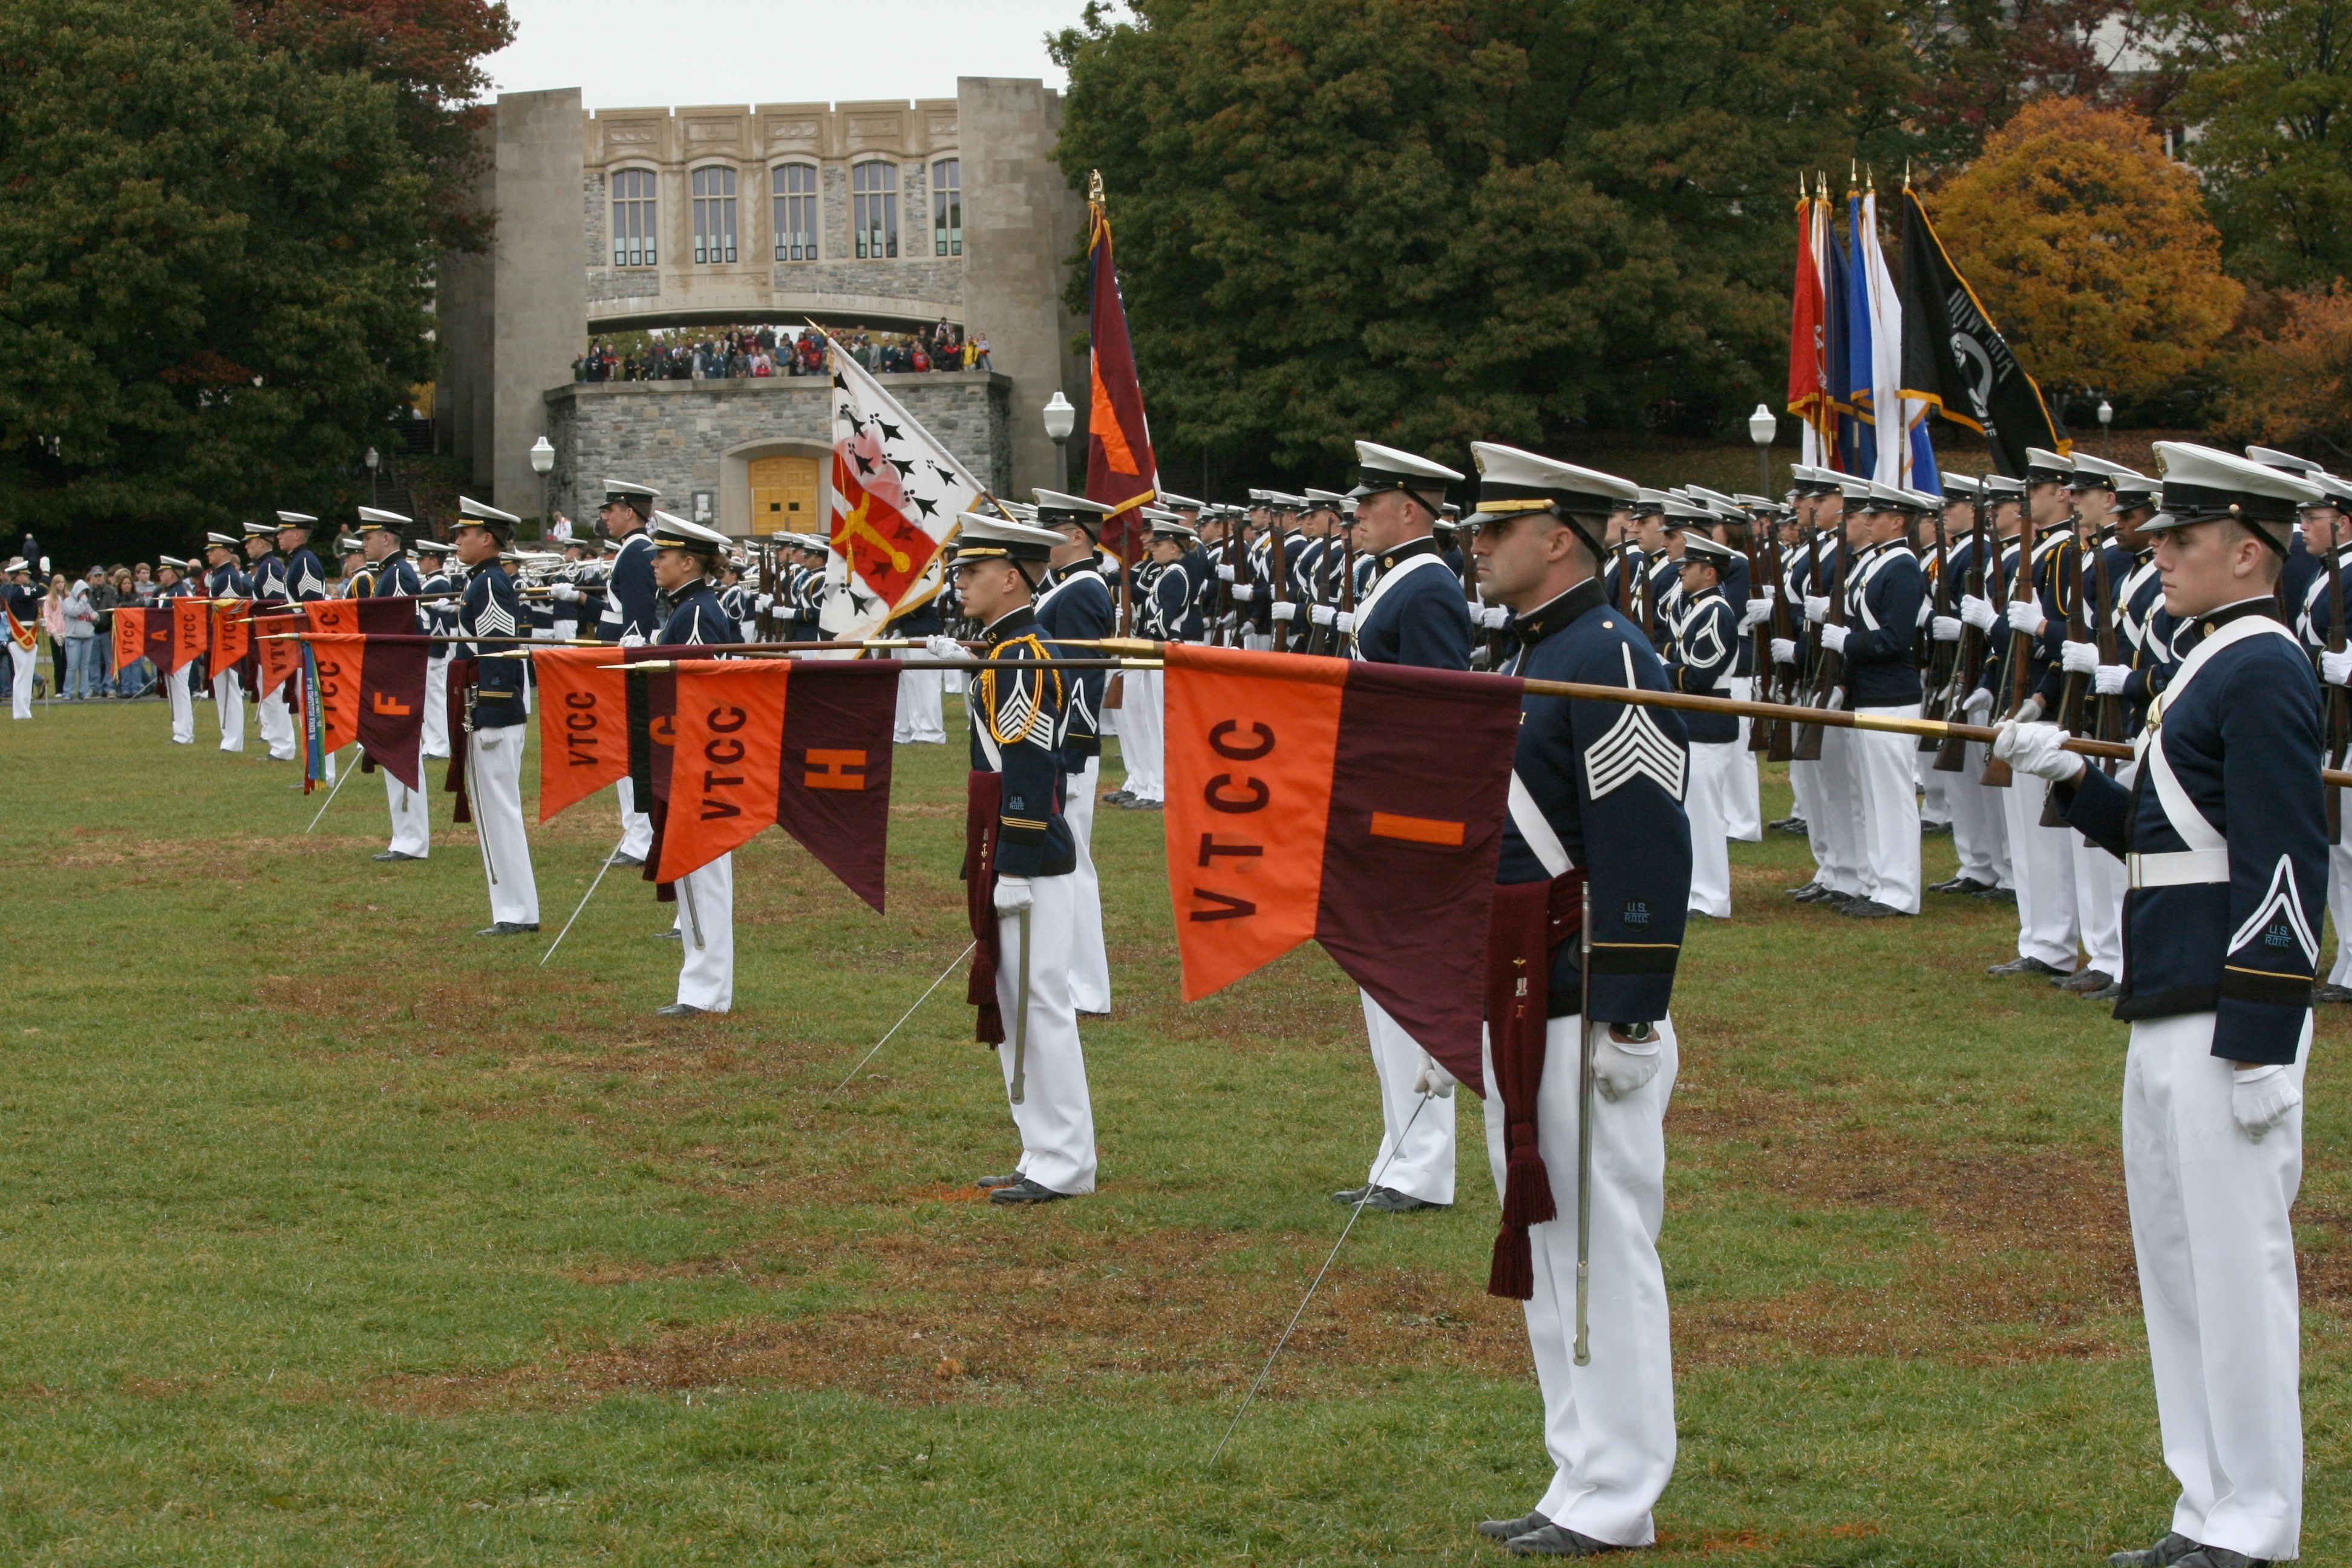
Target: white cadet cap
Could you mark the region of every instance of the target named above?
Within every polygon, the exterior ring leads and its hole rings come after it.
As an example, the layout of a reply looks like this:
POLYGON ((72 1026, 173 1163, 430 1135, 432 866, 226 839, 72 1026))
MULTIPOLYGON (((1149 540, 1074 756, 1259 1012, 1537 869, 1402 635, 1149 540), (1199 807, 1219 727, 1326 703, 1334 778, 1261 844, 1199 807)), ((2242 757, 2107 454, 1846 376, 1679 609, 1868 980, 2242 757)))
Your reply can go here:
POLYGON ((656 548, 675 548, 709 553, 725 553, 733 542, 728 536, 713 529, 666 511, 656 509, 649 521, 648 533, 656 548))
MULTIPOLYGON (((2285 470, 2199 444, 2159 441, 2154 447, 2163 481, 2164 511, 2141 526, 2143 533, 2215 521, 2292 524, 2298 508, 2326 500, 2322 488, 2285 470)), ((2278 548, 2284 546, 2259 528, 2255 534, 2278 548)))
POLYGON ((1059 533, 1029 523, 971 512, 959 514, 960 531, 949 547, 949 561, 959 563, 966 560, 1005 559, 1045 564, 1053 551, 1066 542, 1059 533))

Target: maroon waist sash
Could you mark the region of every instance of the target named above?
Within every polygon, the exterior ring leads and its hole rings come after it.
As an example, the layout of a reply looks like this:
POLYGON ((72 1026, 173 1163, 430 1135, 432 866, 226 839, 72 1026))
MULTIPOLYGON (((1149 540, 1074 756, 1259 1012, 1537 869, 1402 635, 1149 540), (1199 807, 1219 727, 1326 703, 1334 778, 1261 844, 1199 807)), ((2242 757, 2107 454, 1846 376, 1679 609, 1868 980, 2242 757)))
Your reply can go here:
POLYGON ((1522 1301, 1532 1298, 1532 1259, 1528 1227, 1557 1218, 1557 1207, 1538 1139, 1537 1105, 1545 1066, 1551 954, 1580 933, 1585 875, 1573 868, 1557 879, 1496 886, 1490 921, 1486 1009, 1494 1072, 1486 1092, 1499 1096, 1504 1109, 1506 1170, 1500 1229, 1495 1243, 1487 1293, 1522 1301))
POLYGON ((966 872, 968 921, 975 943, 967 988, 967 1002, 976 1008, 975 1039, 992 1046, 1002 1044, 1007 1036, 996 993, 996 976, 1001 956, 998 921, 992 899, 996 877, 995 856, 1002 797, 1002 775, 992 771, 976 769, 968 773, 966 872))

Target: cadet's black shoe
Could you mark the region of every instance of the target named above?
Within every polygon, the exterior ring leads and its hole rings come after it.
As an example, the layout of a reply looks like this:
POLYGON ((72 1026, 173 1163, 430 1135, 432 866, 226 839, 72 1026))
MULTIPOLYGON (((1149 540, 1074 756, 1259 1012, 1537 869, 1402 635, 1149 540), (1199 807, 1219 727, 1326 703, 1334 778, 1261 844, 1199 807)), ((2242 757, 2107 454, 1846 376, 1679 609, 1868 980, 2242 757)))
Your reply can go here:
POLYGON ((708 1010, 686 1003, 673 1003, 656 1009, 656 1016, 663 1017, 685 1017, 704 1015, 708 1010))
POLYGON ((1962 875, 1927 887, 1927 892, 1979 896, 1994 890, 1995 885, 1962 875))
POLYGON ((1863 901, 1857 895, 1826 889, 1820 901, 1827 903, 1843 913, 1850 905, 1863 901))
POLYGON ((1969 895, 1984 901, 2015 905, 2016 894, 2014 889, 1996 887, 1969 895))
POLYGON ((2083 999, 2096 1003, 2108 1003, 2119 1000, 2123 994, 2123 988, 2118 981, 2099 991, 2084 994, 2083 999))
POLYGON ((1842 907, 1839 911, 1844 917, 1861 919, 1906 918, 1903 911, 1877 900, 1866 899, 1855 899, 1842 907))
POLYGON ((2087 966, 2072 974, 2060 978, 2053 978, 2048 983, 2054 988, 2075 993, 2088 993, 2102 990, 2115 983, 2114 977, 2102 970, 2087 966))
POLYGON ((493 925, 474 933, 478 936, 507 935, 538 932, 541 928, 538 922, 522 922, 497 921, 493 925))
POLYGON ((1123 787, 1114 792, 1108 792, 1101 795, 1097 797, 1100 804, 1123 805, 1135 798, 1131 791, 1123 787))
POLYGON ((2169 1568, 2188 1555, 2200 1550, 2199 1543, 2176 1532, 2169 1532, 2151 1548, 2114 1552, 2107 1560, 2111 1568, 2169 1568))
POLYGON ((1769 824, 1770 830, 1799 836, 1804 836, 1809 831, 1809 825, 1805 819, 1796 816, 1790 816, 1769 824))
POLYGON ((1949 836, 1953 831, 1952 824, 1948 821, 1936 823, 1922 823, 1921 830, 1922 836, 1949 836))
POLYGON ((974 1185, 980 1190, 988 1191, 1013 1186, 1024 1179, 1017 1173, 982 1176, 975 1181, 974 1185))
POLYGON ((1830 896, 1830 889, 1817 881, 1811 881, 1800 887, 1784 889, 1786 896, 1800 903, 1808 903, 1819 901, 1830 896))
POLYGON ((1417 1212, 1421 1210, 1450 1208, 1450 1205, 1433 1203, 1388 1187, 1374 1187, 1362 1201, 1362 1206, 1367 1210, 1393 1213, 1417 1212))
POLYGON ((2029 955, 2023 955, 2003 963, 1989 966, 1987 973, 1997 976, 2021 975, 2067 976, 2072 973, 2029 955))
POLYGON ((1531 1511, 1528 1515, 1514 1520, 1482 1521, 1476 1527, 1477 1532, 1483 1536, 1506 1542, 1544 1528, 1551 1522, 1539 1513, 1531 1511))
POLYGON ((389 849, 371 857, 376 862, 406 862, 422 860, 426 858, 400 851, 389 849))
POLYGON ((2268 1560, 2258 1560, 2227 1549, 2208 1545, 2177 1560, 2177 1568, 2273 1568, 2268 1560))
POLYGON ((1365 1186, 1337 1192, 1331 1194, 1331 1200, 1336 1204, 1351 1207, 1363 1201, 1370 1188, 1365 1186))
POLYGON ((1507 1541, 1507 1547, 1515 1555, 1548 1555, 1568 1557, 1591 1556, 1622 1549, 1557 1524, 1546 1524, 1539 1529, 1507 1541))
POLYGON ((2330 983, 2321 983, 2314 986, 2312 1000, 2315 1004, 2333 1004, 2352 1003, 2352 988, 2330 983))
POLYGON ((1044 1204, 1063 1199, 1068 1195, 1049 1189, 1024 1176, 1012 1184, 990 1190, 988 1201, 992 1205, 1013 1205, 1044 1204))
POLYGON ((607 867, 641 867, 645 864, 644 858, 617 851, 611 856, 605 863, 607 867))
POLYGON ((1160 811, 1164 809, 1164 802, 1157 800, 1132 799, 1122 804, 1122 809, 1146 811, 1160 811))

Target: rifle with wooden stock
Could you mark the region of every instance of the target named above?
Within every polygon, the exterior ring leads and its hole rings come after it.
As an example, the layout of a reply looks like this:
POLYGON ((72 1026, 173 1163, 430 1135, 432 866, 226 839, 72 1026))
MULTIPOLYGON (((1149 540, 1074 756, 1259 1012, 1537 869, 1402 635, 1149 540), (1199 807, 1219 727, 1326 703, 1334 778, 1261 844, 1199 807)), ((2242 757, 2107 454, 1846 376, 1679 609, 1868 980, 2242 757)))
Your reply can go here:
MULTIPOLYGON (((1844 670, 1843 653, 1823 644, 1819 647, 1815 662, 1811 707, 1817 709, 1836 709, 1844 670)), ((1834 545, 1836 563, 1832 578, 1828 625, 1843 628, 1846 624, 1847 574, 1851 553, 1841 525, 1834 545)), ((1808 721, 1800 726, 1793 753, 1794 760, 1817 761, 1821 759, 1825 728, 1819 721, 1808 721)))
MULTIPOLYGON (((2011 628, 2005 668, 2011 689, 2009 704, 2000 716, 2004 720, 2015 717, 2032 694, 2031 661, 2032 636, 2011 628)), ((2005 616, 2008 605, 2021 597, 2038 596, 2032 581, 2035 531, 2030 500, 2021 508, 2018 562, 2014 582, 2003 582, 2004 594, 1999 607, 2005 616)), ((1989 753, 1980 781, 1986 787, 2011 788, 2011 771, 2008 763, 1989 753)))
MULTIPOLYGON (((1964 710, 1967 694, 1974 689, 1982 677, 1987 647, 1985 634, 1972 625, 1964 624, 1939 716, 1948 720, 1964 710)), ((1970 554, 1966 597, 1984 598, 1986 592, 1987 534, 1983 520, 1983 502, 1971 505, 1970 554)), ((1939 742, 1934 771, 1960 772, 1965 766, 1966 738, 1954 735, 1939 742)))

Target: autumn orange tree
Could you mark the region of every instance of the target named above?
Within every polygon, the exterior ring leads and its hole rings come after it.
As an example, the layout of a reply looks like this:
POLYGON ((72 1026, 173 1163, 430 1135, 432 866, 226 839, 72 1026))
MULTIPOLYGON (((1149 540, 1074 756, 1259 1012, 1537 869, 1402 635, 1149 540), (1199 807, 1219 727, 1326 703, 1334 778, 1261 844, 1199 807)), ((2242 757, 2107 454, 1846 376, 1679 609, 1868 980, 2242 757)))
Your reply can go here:
POLYGON ((1987 141, 1981 155, 1945 186, 1936 205, 1940 232, 1957 262, 2043 385, 2142 397, 2171 388, 2209 363, 2243 301, 2243 288, 2221 270, 2220 236, 2206 213, 2194 173, 2168 158, 2145 121, 2131 113, 2063 97, 2032 101, 1987 141))
POLYGON ((2242 347, 2227 355, 2226 389, 2215 410, 2215 426, 2240 438, 2331 454, 2331 467, 2352 458, 2352 289, 2339 278, 2330 289, 2279 292, 2263 297, 2248 314, 2250 330, 2242 347))

